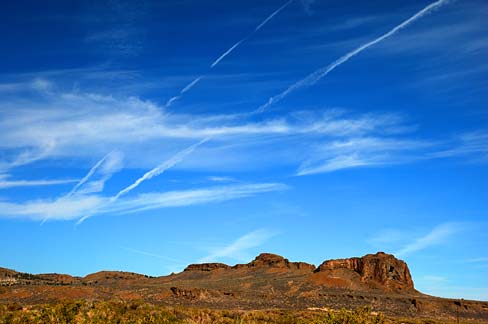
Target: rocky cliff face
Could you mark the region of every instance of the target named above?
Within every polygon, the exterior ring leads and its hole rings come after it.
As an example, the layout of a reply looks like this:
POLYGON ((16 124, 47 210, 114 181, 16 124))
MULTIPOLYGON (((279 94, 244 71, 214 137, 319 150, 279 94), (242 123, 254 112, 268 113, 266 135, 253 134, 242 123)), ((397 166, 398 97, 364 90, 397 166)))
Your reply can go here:
POLYGON ((201 271, 205 272, 218 270, 221 269, 227 270, 244 269, 265 269, 272 268, 279 269, 302 270, 308 271, 312 272, 315 268, 314 265, 303 262, 291 262, 283 257, 275 254, 267 253, 262 253, 249 263, 245 264, 238 264, 234 266, 229 266, 225 264, 221 263, 214 263, 192 264, 186 267, 184 271, 186 272, 193 271, 201 271))
MULTIPOLYGON (((269 253, 262 253, 249 263, 232 266, 221 263, 190 264, 181 275, 186 274, 190 280, 204 280, 201 276, 212 275, 224 278, 237 278, 243 276, 242 272, 248 272, 253 276, 263 272, 278 275, 279 273, 302 276, 307 282, 325 287, 355 290, 379 289, 390 292, 415 292, 413 282, 407 264, 403 261, 397 259, 392 255, 380 252, 359 257, 324 261, 319 267, 303 262, 292 262, 281 256, 269 253)), ((139 274, 124 272, 103 271, 88 275, 84 278, 72 277, 67 275, 51 274, 35 275, 20 273, 8 269, 0 268, 0 282, 1 286, 21 284, 50 284, 54 285, 79 284, 83 283, 93 285, 107 282, 136 281, 141 282, 151 278, 139 274)))
POLYGON ((390 291, 414 291, 414 286, 408 266, 405 262, 396 258, 392 255, 379 252, 375 254, 369 254, 359 258, 355 257, 346 259, 328 260, 322 263, 314 272, 328 275, 330 277, 346 277, 359 279, 362 283, 372 288, 379 288, 390 291))
POLYGON ((245 265, 240 265, 250 268, 264 268, 271 267, 287 269, 298 270, 307 270, 312 271, 316 268, 314 265, 303 262, 291 262, 287 259, 281 256, 275 254, 267 253, 263 253, 258 256, 251 262, 245 265))
POLYGON ((488 302, 443 299, 425 295, 415 290, 409 270, 405 263, 391 255, 380 252, 359 257, 325 261, 316 269, 314 265, 301 262, 291 262, 287 259, 276 254, 262 253, 249 263, 230 266, 220 263, 192 264, 182 272, 160 277, 152 277, 126 272, 104 271, 92 274, 82 278, 56 274, 28 274, 0 268, 0 304, 15 302, 28 305, 52 303, 56 301, 85 299, 92 300, 142 300, 155 304, 212 308, 243 309, 303 309, 310 308, 353 309, 366 306, 391 314, 416 316, 418 315, 439 318, 440 314, 445 317, 480 318, 488 319, 488 302))

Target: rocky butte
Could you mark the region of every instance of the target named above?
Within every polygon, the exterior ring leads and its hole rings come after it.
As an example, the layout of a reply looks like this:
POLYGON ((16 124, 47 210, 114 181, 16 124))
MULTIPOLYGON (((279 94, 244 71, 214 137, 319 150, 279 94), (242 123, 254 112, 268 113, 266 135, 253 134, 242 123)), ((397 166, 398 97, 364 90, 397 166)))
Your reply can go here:
POLYGON ((55 274, 33 275, 0 268, 0 303, 16 302, 25 305, 31 305, 43 303, 53 303, 63 300, 89 299, 94 300, 142 300, 150 303, 173 306, 177 305, 226 309, 324 309, 355 308, 365 306, 395 316, 449 318, 459 317, 488 320, 488 302, 440 298, 427 295, 416 290, 407 264, 389 254, 380 252, 359 257, 331 260, 327 260, 318 266, 302 262, 292 262, 281 256, 269 253, 263 253, 247 264, 238 264, 231 266, 221 263, 190 264, 184 271, 167 276, 151 277, 128 272, 104 271, 82 277, 55 274))
POLYGON ((323 274, 327 278, 340 278, 347 282, 351 287, 362 288, 370 288, 383 289, 390 292, 394 291, 398 292, 403 291, 414 291, 414 284, 407 264, 403 261, 397 259, 393 256, 379 251, 377 254, 369 254, 360 258, 355 257, 347 259, 329 260, 323 262, 314 272, 318 274, 323 274))

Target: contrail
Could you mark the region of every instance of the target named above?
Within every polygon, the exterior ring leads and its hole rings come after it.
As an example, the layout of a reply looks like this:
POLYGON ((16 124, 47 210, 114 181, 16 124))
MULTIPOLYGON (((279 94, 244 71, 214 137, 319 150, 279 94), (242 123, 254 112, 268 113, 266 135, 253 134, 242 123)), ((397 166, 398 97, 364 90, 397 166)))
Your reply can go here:
POLYGON ((172 103, 180 99, 182 95, 188 91, 200 81, 204 76, 199 76, 191 82, 181 90, 179 95, 171 97, 166 103, 164 107, 166 108, 171 106, 172 103))
MULTIPOLYGON (((106 155, 94 165, 84 177, 74 186, 70 192, 63 197, 64 198, 68 198, 72 196, 77 190, 91 178, 96 171, 108 158, 111 153, 109 153, 106 155)), ((41 221, 40 225, 42 226, 49 218, 47 216, 41 221)), ((75 224, 77 225, 87 218, 89 216, 85 216, 79 221, 75 224)))
POLYGON ((189 90, 200 81, 203 77, 204 76, 199 76, 184 88, 181 90, 180 94, 183 94, 189 90))
POLYGON ((225 52, 212 63, 210 67, 212 68, 215 66, 223 59, 228 55, 243 42, 247 39, 247 37, 241 40, 236 43, 225 52))
POLYGON ((66 197, 70 197, 71 196, 84 184, 91 178, 96 171, 104 162, 109 156, 112 153, 110 153, 106 155, 93 166, 89 171, 72 189, 66 196, 66 197))
POLYGON ((295 0, 289 0, 279 8, 276 10, 262 21, 251 33, 236 43, 232 46, 218 58, 212 63, 210 67, 212 68, 215 66, 223 59, 233 51, 242 43, 248 39, 255 33, 258 31, 265 25, 275 16, 292 2, 295 0))
POLYGON ((388 38, 409 25, 418 19, 450 1, 451 0, 439 0, 429 5, 411 17, 381 36, 357 48, 341 57, 331 64, 314 72, 303 79, 290 86, 283 92, 269 99, 268 102, 259 107, 256 111, 258 113, 262 112, 271 105, 280 101, 290 93, 300 88, 310 86, 314 84, 334 70, 337 67, 346 62, 351 58, 366 49, 388 38))
POLYGON ((290 4, 293 0, 290 0, 287 2, 275 11, 269 16, 259 25, 255 28, 255 32, 259 30, 267 23, 276 15, 290 4))
POLYGON ((168 107, 171 106, 172 103, 177 100, 182 96, 179 95, 177 96, 175 96, 169 99, 165 105, 164 107, 168 107))
MULTIPOLYGON (((110 198, 104 207, 109 204, 113 203, 117 200, 123 195, 127 194, 138 186, 143 182, 161 174, 183 160, 186 156, 190 154, 199 146, 211 139, 208 137, 190 146, 184 150, 179 152, 171 158, 148 172, 134 182, 134 183, 120 191, 114 196, 110 198)), ((78 226, 95 213, 93 210, 92 213, 86 215, 81 218, 77 221, 75 225, 78 226)), ((46 219, 40 224, 42 225, 46 220, 46 219)))
POLYGON ((151 170, 146 173, 132 184, 127 187, 112 197, 110 201, 114 202, 123 195, 127 194, 138 186, 143 182, 161 174, 183 160, 187 156, 192 153, 195 149, 209 140, 211 138, 205 138, 199 142, 190 146, 182 151, 179 152, 168 160, 151 170))
MULTIPOLYGON (((240 45, 252 36, 263 27, 274 17, 291 3, 295 0, 288 0, 288 1, 268 16, 250 33, 246 36, 233 45, 222 54, 210 65, 210 69, 212 69, 219 64, 222 60, 236 49, 240 45)), ((188 91, 200 81, 204 76, 200 76, 191 82, 181 90, 179 96, 175 96, 168 100, 165 105, 166 108, 172 105, 172 103, 181 98, 181 95, 188 91)))

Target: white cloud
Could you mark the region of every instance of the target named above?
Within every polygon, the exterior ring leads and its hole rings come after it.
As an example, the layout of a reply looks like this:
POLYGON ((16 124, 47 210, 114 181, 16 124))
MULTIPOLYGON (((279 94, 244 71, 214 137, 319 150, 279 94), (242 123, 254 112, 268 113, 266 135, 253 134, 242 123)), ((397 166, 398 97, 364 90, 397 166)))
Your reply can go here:
POLYGON ((249 250, 260 246, 274 236, 276 236, 276 232, 271 231, 263 229, 261 229, 246 234, 240 237, 231 243, 218 249, 215 249, 212 253, 205 257, 199 260, 200 263, 213 262, 220 260, 222 258, 229 258, 241 261, 245 261, 249 258, 245 253, 249 250))
POLYGON ((234 178, 225 176, 211 176, 207 177, 208 180, 214 182, 235 182, 236 180, 234 178))
POLYGON ((484 132, 469 132, 458 136, 454 139, 454 143, 447 149, 434 152, 430 154, 430 157, 437 158, 445 158, 461 156, 475 156, 482 159, 488 159, 488 133, 484 132))
POLYGON ((53 84, 48 80, 44 78, 37 77, 27 82, 18 82, 4 83, 0 83, 0 93, 5 92, 34 91, 47 94, 53 88, 53 84))
MULTIPOLYGON (((278 117, 259 117, 251 114, 205 115, 175 113, 167 114, 161 106, 139 98, 120 98, 91 93, 52 91, 40 100, 33 96, 22 102, 13 101, 0 97, 0 149, 3 154, 0 163, 0 172, 6 172, 13 168, 44 160, 61 161, 65 159, 80 161, 97 159, 115 149, 125 156, 125 168, 150 168, 162 161, 170 159, 181 147, 188 146, 203 138, 212 137, 212 141, 199 149, 198 156, 190 156, 176 166, 180 169, 204 170, 214 172, 264 168, 279 165, 298 166, 297 175, 312 174, 368 165, 379 166, 410 162, 414 160, 467 155, 487 155, 482 135, 471 135, 462 140, 437 141, 422 139, 409 140, 416 129, 415 125, 407 124, 401 116, 385 113, 355 115, 343 110, 333 109, 295 112, 278 117)), ((102 190, 104 180, 84 185, 85 193, 102 190)))
MULTIPOLYGON (((264 149, 260 161, 264 161, 268 158, 280 163, 295 163, 299 154, 290 155, 291 160, 283 159, 280 154, 288 154, 290 140, 306 138, 313 144, 319 139, 326 142, 334 139, 355 136, 364 136, 371 133, 400 134, 410 131, 401 118, 385 114, 353 116, 333 109, 328 111, 296 113, 277 118, 269 118, 256 121, 251 116, 239 115, 214 115, 166 114, 162 108, 149 101, 145 101, 138 98, 118 98, 89 93, 53 93, 38 102, 34 98, 27 104, 6 101, 0 111, 0 149, 7 153, 8 160, 0 164, 5 169, 38 161, 42 159, 61 159, 66 158, 93 159, 105 155, 107 151, 116 148, 125 155, 127 167, 150 167, 162 160, 169 159, 176 148, 189 145, 193 141, 208 137, 213 137, 211 145, 207 145, 197 159, 190 158, 179 167, 211 166, 216 170, 233 165, 237 167, 248 166, 255 155, 248 152, 264 149)), ((295 148, 306 150, 309 144, 295 148)))
POLYGON ((373 160, 365 160, 361 158, 356 154, 350 155, 343 155, 331 158, 324 162, 318 165, 312 166, 308 166, 304 164, 300 167, 297 173, 298 176, 308 175, 335 171, 348 168, 352 168, 369 165, 373 165, 375 164, 373 160))
POLYGON ((36 200, 18 203, 0 201, 0 218, 27 219, 43 221, 50 220, 78 220, 97 215, 116 215, 134 213, 141 211, 159 209, 171 207, 180 207, 210 203, 214 203, 248 197, 258 194, 269 192, 285 190, 287 186, 277 183, 257 183, 252 184, 204 188, 154 193, 147 193, 114 202, 108 197, 96 195, 74 195, 69 197, 65 196, 57 199, 43 200, 36 200))
POLYGON ((400 249, 394 254, 399 257, 403 257, 409 255, 413 253, 442 243, 448 238, 461 230, 460 224, 450 223, 444 223, 446 224, 441 224, 432 229, 430 232, 423 236, 419 237, 411 242, 407 244, 400 249))
POLYGON ((77 219, 89 214, 91 214, 109 200, 102 197, 91 195, 93 196, 82 196, 64 197, 56 199, 36 200, 18 203, 0 202, 0 218, 24 219, 28 219, 40 221, 53 220, 68 220, 77 219))
POLYGON ((235 199, 249 197, 261 193, 286 190, 288 186, 278 183, 259 183, 255 184, 235 185, 176 191, 172 191, 160 193, 147 193, 141 194, 135 198, 122 200, 112 206, 107 207, 107 212, 114 213, 133 213, 147 210, 172 207, 178 207, 202 204, 213 202, 221 202, 235 199))
POLYGON ((372 166, 389 165, 423 158, 423 154, 417 154, 436 144, 425 141, 421 141, 405 140, 396 138, 376 137, 360 137, 358 138, 351 138, 344 141, 336 141, 318 146, 310 158, 302 163, 296 174, 300 176, 336 171, 338 170, 366 166, 372 166), (410 153, 415 151, 417 155, 410 153))
POLYGON ((67 179, 45 180, 6 180, 5 175, 0 174, 0 189, 20 187, 46 186, 66 184, 77 182, 79 180, 71 179, 67 179))
POLYGON ((103 191, 105 183, 112 175, 114 173, 118 171, 122 168, 122 163, 123 155, 119 152, 114 151, 106 155, 93 166, 89 171, 72 189, 66 196, 70 196, 76 193, 81 194, 87 194, 92 193, 99 192, 103 191), (93 176, 99 176, 94 180, 90 180, 93 176))

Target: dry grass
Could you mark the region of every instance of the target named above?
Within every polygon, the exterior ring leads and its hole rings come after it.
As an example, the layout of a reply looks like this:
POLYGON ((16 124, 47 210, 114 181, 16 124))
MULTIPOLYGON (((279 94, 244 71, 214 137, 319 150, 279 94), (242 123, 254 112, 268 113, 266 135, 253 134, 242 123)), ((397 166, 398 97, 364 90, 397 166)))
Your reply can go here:
POLYGON ((261 324, 268 323, 291 324, 311 323, 322 324, 336 324, 343 323, 356 324, 407 323, 411 324, 430 323, 442 323, 429 320, 410 320, 406 319, 396 320, 386 318, 381 314, 374 313, 367 308, 358 309, 354 311, 310 310, 305 311, 271 310, 248 311, 230 310, 215 310, 191 308, 173 308, 138 302, 126 302, 118 301, 100 302, 79 301, 75 302, 67 302, 51 305, 44 305, 25 307, 16 304, 0 305, 0 324, 48 323, 65 324, 71 323, 78 324, 92 323, 109 324, 121 323, 146 324, 156 323, 160 324, 171 323, 204 324, 211 323, 238 323, 261 324))

